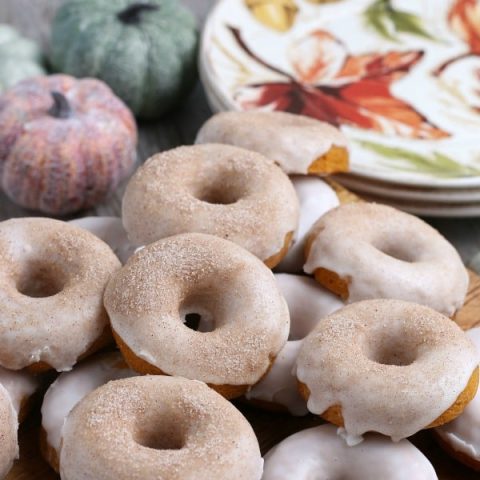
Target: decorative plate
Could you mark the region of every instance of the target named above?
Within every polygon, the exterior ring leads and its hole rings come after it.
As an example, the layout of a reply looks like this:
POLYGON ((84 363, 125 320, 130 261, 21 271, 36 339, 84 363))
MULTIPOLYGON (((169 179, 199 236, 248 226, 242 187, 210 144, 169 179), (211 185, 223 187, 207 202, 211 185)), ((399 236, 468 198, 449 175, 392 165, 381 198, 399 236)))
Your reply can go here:
POLYGON ((200 69, 213 109, 257 109, 282 110, 311 116, 338 126, 349 136, 352 148, 352 171, 357 175, 403 184, 452 188, 480 186, 480 0, 333 0, 220 0, 207 20, 202 39, 200 69))
POLYGON ((393 199, 435 203, 440 207, 443 204, 455 204, 470 203, 477 202, 480 206, 480 188, 463 188, 459 189, 451 188, 433 188, 419 187, 412 185, 401 185, 373 180, 366 181, 364 177, 359 177, 353 174, 342 174, 334 177, 338 182, 348 189, 355 191, 360 194, 370 194, 387 199, 393 199))

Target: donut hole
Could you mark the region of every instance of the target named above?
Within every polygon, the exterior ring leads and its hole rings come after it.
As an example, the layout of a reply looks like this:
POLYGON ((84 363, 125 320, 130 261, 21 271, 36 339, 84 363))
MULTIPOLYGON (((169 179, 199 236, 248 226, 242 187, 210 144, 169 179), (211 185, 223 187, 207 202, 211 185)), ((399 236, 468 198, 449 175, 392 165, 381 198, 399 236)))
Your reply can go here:
POLYGON ((395 259, 403 262, 412 263, 416 262, 417 260, 412 249, 408 249, 407 245, 398 243, 394 245, 387 245, 387 244, 375 247, 379 250, 384 254, 395 259))
POLYGON ((416 349, 409 345, 405 339, 399 336, 392 335, 379 341, 369 345, 369 353, 368 357, 373 361, 382 365, 397 366, 401 367, 411 365, 416 360, 417 354, 416 349))
POLYGON ((241 197, 235 190, 227 189, 222 189, 213 187, 211 188, 204 189, 200 195, 196 197, 199 200, 210 204, 221 205, 230 205, 236 203, 241 197))
POLYGON ((137 431, 135 441, 140 445, 146 448, 157 450, 181 450, 185 445, 185 436, 183 431, 178 422, 164 418, 161 422, 151 421, 145 423, 142 428, 137 431))
POLYGON ((39 261, 31 261, 24 266, 17 279, 16 286, 18 292, 26 296, 34 298, 41 298, 50 297, 55 295, 62 291, 65 286, 66 280, 65 272, 59 270, 57 266, 39 261))
POLYGON ((207 182, 202 182, 202 184, 196 185, 193 193, 194 197, 203 202, 215 205, 230 205, 235 203, 245 196, 244 189, 240 187, 238 178, 234 177, 228 171, 220 174, 210 176, 207 182))
POLYGON ((180 317, 185 327, 198 332, 205 333, 211 332, 215 330, 216 326, 212 313, 202 306, 201 303, 203 299, 192 298, 185 301, 180 309, 180 317))

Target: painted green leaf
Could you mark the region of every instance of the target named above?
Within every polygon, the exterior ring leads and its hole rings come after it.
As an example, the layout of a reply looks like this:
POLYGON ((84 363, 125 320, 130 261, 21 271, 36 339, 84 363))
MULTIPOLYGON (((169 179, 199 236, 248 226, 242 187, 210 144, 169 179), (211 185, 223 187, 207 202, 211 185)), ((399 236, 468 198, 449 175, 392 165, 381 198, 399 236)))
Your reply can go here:
POLYGON ((433 40, 435 39, 423 28, 421 19, 415 15, 405 12, 397 11, 393 11, 390 17, 394 25, 395 30, 398 32, 408 33, 433 40))
POLYGON ((376 0, 367 9, 364 13, 365 22, 380 35, 389 40, 398 41, 396 33, 406 33, 434 40, 436 39, 426 30, 422 24, 422 19, 416 15, 403 11, 395 9, 392 5, 390 0, 376 0))
POLYGON ((430 157, 407 149, 396 147, 391 147, 374 142, 366 141, 357 142, 364 148, 373 152, 388 160, 382 163, 391 167, 393 162, 396 169, 409 172, 430 174, 437 177, 450 178, 467 177, 476 175, 480 175, 480 167, 465 165, 442 153, 434 151, 430 157))
POLYGON ((368 25, 374 29, 378 34, 387 39, 392 41, 396 41, 396 37, 389 31, 388 26, 388 20, 385 14, 384 0, 379 0, 374 3, 364 12, 364 16, 368 25))

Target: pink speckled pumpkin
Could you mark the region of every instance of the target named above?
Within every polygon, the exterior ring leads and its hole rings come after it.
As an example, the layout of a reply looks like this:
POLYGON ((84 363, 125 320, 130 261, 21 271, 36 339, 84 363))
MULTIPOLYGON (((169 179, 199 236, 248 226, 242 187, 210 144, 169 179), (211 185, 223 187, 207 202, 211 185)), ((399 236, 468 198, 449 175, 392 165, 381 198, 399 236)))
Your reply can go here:
POLYGON ((135 121, 130 111, 105 83, 94 79, 77 79, 64 75, 53 75, 24 81, 4 93, 0 98, 0 180, 2 188, 13 201, 24 207, 55 215, 62 215, 93 206, 116 189, 118 184, 129 172, 135 161, 137 136, 135 121))

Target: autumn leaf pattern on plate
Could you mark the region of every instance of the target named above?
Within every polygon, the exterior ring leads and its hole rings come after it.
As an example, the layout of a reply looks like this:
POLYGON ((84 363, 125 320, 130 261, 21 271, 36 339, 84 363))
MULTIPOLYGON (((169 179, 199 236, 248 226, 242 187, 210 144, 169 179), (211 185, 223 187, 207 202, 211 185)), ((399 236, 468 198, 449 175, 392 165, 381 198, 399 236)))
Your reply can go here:
POLYGON ((345 124, 378 131, 416 138, 438 138, 447 137, 448 133, 438 128, 408 104, 392 95, 390 88, 392 83, 410 71, 424 54, 420 51, 402 52, 393 51, 385 54, 374 53, 358 56, 349 55, 342 43, 326 31, 315 31, 291 46, 289 56, 295 75, 293 76, 268 65, 265 61, 255 55, 247 45, 238 29, 232 28, 232 32, 239 44, 251 58, 283 75, 286 81, 245 86, 237 94, 236 99, 243 109, 266 107, 277 110, 307 115, 338 126, 345 124))
POLYGON ((209 98, 213 98, 217 109, 257 109, 285 111, 310 116, 337 126, 351 139, 351 163, 353 172, 379 179, 426 185, 480 185, 478 132, 480 128, 480 0, 344 0, 333 2, 302 0, 220 0, 206 24, 200 65, 209 98), (281 31, 259 21, 251 6, 268 4, 295 7, 295 20, 281 31), (369 143, 379 146, 376 150, 364 147, 369 143), (390 154, 381 156, 380 149, 390 154))

